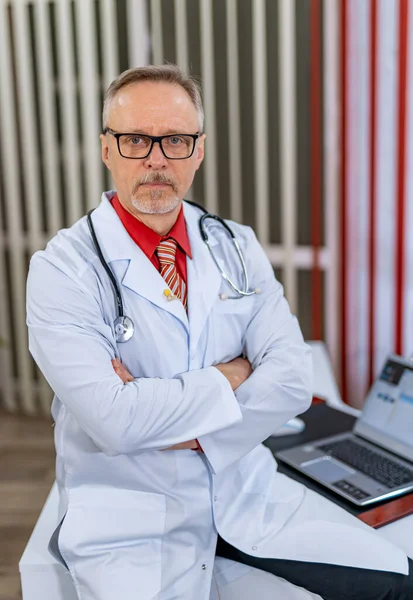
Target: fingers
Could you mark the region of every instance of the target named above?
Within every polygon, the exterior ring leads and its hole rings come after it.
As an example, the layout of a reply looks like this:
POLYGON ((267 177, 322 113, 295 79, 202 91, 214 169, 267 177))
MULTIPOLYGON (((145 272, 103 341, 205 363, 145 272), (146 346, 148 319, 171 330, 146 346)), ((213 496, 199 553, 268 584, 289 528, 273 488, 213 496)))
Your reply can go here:
POLYGON ((196 441, 197 440, 191 440, 191 441, 179 443, 167 448, 163 449, 160 450, 162 451, 175 450, 184 450, 189 449, 194 450, 198 449, 198 445, 196 441))
POLYGON ((249 363, 250 365, 248 358, 246 356, 242 355, 233 360, 240 362, 244 363, 242 364, 249 363))
POLYGON ((128 382, 130 382, 134 381, 134 378, 121 363, 118 358, 116 358, 111 361, 115 372, 120 378, 124 384, 128 382))
POLYGON ((237 357, 239 358, 234 359, 234 363, 236 360, 236 364, 240 365, 238 366, 244 369, 252 370, 252 368, 251 364, 247 358, 241 357, 237 357))

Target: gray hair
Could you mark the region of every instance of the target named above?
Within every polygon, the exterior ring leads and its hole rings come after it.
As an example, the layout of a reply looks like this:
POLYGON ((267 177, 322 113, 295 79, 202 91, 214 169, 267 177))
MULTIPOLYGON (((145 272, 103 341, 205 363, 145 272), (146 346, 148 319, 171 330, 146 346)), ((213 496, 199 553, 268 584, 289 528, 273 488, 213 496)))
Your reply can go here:
POLYGON ((143 81, 163 82, 181 86, 186 91, 190 98, 198 113, 199 123, 199 131, 203 132, 204 114, 199 83, 192 75, 186 76, 175 63, 157 66, 152 65, 142 67, 132 68, 123 72, 115 79, 112 82, 107 89, 104 97, 102 119, 103 130, 107 127, 108 116, 111 102, 119 91, 125 86, 143 81))

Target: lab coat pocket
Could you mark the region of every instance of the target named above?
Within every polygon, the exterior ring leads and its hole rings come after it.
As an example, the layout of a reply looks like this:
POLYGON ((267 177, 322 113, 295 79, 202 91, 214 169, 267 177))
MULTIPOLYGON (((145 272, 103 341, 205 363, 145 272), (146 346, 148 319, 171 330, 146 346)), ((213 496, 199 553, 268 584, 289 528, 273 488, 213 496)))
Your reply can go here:
POLYGON ((252 317, 253 311, 254 301, 253 297, 244 297, 239 299, 235 299, 217 300, 214 305, 212 319, 212 333, 214 341, 213 354, 212 360, 216 362, 227 362, 241 355, 244 349, 244 338, 247 327, 252 317))
POLYGON ((161 589, 161 547, 165 524, 166 502, 164 495, 137 491, 103 487, 99 488, 86 486, 81 487, 69 490, 68 510, 60 531, 59 540, 59 550, 71 573, 81 600, 114 600, 118 598, 125 600, 148 600, 154 598, 161 589))

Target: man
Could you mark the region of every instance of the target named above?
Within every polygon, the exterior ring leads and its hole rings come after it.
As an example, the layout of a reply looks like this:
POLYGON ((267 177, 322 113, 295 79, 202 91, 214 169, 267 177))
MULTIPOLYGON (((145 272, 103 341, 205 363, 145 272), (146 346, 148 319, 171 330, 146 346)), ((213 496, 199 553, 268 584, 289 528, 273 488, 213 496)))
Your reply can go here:
MULTIPOLYGON (((203 111, 197 84, 173 66, 136 68, 119 75, 106 92, 103 114, 102 157, 113 178, 117 191, 104 194, 88 225, 86 217, 57 235, 44 250, 32 258, 28 282, 28 319, 30 350, 55 393, 52 411, 56 423, 57 477, 60 494, 60 524, 53 539, 55 552, 70 572, 80 600, 134 599, 203 600, 235 590, 232 597, 256 598, 258 580, 268 582, 270 572, 325 598, 370 599, 413 598, 412 575, 406 555, 347 513, 277 472, 275 460, 261 442, 288 420, 306 409, 311 401, 311 356, 269 263, 250 228, 230 223, 244 256, 250 283, 249 295, 237 294, 222 276, 221 269, 243 292, 244 272, 226 227, 212 219, 204 223, 213 257, 199 234, 200 209, 182 202, 204 157, 203 111), (214 579, 215 554, 230 560, 217 559, 214 579)), ((302 597, 314 597, 301 589, 302 597)))

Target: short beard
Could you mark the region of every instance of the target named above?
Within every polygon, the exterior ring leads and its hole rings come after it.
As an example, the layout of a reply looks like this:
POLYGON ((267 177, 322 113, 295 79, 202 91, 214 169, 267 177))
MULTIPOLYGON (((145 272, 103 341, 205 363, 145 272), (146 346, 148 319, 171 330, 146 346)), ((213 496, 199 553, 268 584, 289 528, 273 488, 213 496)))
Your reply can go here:
POLYGON ((154 175, 150 174, 136 182, 133 187, 130 199, 132 205, 136 210, 142 214, 148 214, 152 215, 157 214, 166 214, 171 212, 177 208, 180 202, 177 192, 179 192, 174 181, 165 175, 159 173, 154 175), (139 194, 139 186, 148 183, 164 183, 171 186, 172 195, 170 195, 170 190, 160 189, 152 189, 143 194, 139 194))

